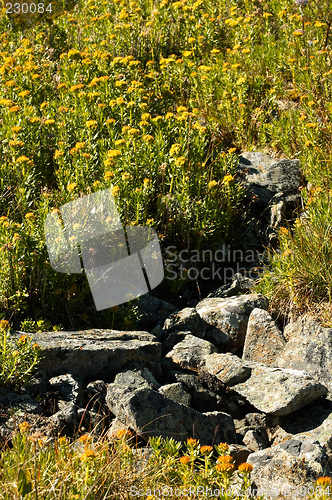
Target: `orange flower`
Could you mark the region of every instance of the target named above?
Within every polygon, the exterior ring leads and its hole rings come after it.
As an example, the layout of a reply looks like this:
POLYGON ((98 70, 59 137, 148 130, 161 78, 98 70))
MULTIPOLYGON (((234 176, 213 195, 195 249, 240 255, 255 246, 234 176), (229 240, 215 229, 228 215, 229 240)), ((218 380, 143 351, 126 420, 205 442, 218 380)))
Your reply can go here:
POLYGON ((243 463, 239 465, 238 470, 241 472, 249 473, 253 470, 253 466, 251 464, 247 463, 243 463))
POLYGON ((190 463, 190 457, 186 455, 181 457, 180 458, 179 460, 180 462, 181 463, 186 465, 190 463))
POLYGON ((206 455, 210 454, 213 450, 213 447, 206 445, 205 446, 201 446, 200 450, 201 454, 206 455))
POLYGON ((218 463, 216 466, 216 470, 219 472, 226 472, 231 473, 233 472, 235 468, 234 464, 222 463, 218 463))
POLYGON ((233 458, 229 455, 222 455, 220 456, 219 456, 217 460, 218 460, 219 463, 229 464, 233 462, 233 458))

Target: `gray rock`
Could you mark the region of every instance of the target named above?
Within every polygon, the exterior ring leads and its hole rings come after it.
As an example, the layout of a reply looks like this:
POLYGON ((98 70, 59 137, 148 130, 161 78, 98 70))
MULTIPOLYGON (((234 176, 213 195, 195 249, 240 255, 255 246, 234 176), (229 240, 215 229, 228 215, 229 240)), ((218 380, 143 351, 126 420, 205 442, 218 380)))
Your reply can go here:
POLYGON ((286 207, 285 201, 283 193, 276 193, 278 194, 274 195, 270 202, 270 214, 271 212, 270 221, 270 226, 273 228, 278 228, 281 224, 284 218, 284 215, 286 207))
POLYGON ((163 327, 163 332, 170 333, 176 331, 187 331, 196 337, 203 338, 205 335, 207 325, 200 317, 197 312, 195 308, 188 308, 188 307, 180 311, 169 316, 166 320, 163 327))
POLYGON ((200 367, 204 366, 205 357, 214 352, 217 352, 217 348, 212 344, 206 340, 195 337, 192 335, 186 335, 185 339, 176 345, 166 356, 166 362, 169 361, 169 366, 173 368, 189 369, 197 372, 200 367))
POLYGON ((111 330, 85 330, 87 331, 68 332, 64 331, 30 334, 33 338, 44 350, 45 355, 40 364, 40 370, 44 371, 49 378, 69 372, 73 377, 80 377, 84 380, 84 376, 106 379, 130 365, 136 365, 152 368, 158 365, 161 355, 161 345, 154 336, 146 332, 130 332, 111 330))
POLYGON ((189 393, 184 390, 182 383, 178 382, 179 383, 168 384, 161 387, 160 387, 158 392, 163 395, 172 400, 185 406, 186 406, 190 407, 191 399, 191 397, 189 393))
POLYGON ((13 410, 18 411, 21 413, 30 413, 37 414, 41 413, 41 409, 39 403, 33 398, 28 394, 18 394, 10 391, 5 388, 0 388, 0 404, 13 410))
POLYGON ((191 331, 176 331, 174 332, 173 332, 168 335, 166 340, 162 342, 162 352, 163 356, 164 356, 175 347, 175 345, 179 343, 186 338, 187 335, 191 335, 191 331))
POLYGON ((330 393, 332 392, 332 329, 323 327, 312 318, 300 318, 299 320, 289 325, 285 328, 284 334, 288 341, 283 351, 275 361, 274 366, 283 367, 294 368, 308 372, 311 376, 318 380, 328 388, 330 393))
POLYGON ((317 441, 308 440, 302 441, 295 439, 289 439, 284 443, 259 451, 248 456, 247 462, 252 464, 254 468, 251 474, 255 487, 259 490, 259 494, 264 494, 268 497, 273 494, 272 498, 291 498, 295 500, 299 500, 307 497, 307 488, 312 485, 317 478, 329 474, 331 470, 329 466, 327 454, 317 441))
POLYGON ((254 287, 255 281, 245 276, 240 273, 236 273, 232 279, 232 283, 224 285, 211 292, 206 298, 223 298, 235 296, 249 291, 254 287))
POLYGON ((139 371, 128 370, 117 374, 114 380, 114 383, 128 388, 132 390, 146 387, 148 388, 155 389, 159 387, 160 385, 154 378, 151 373, 147 374, 147 369, 145 372, 139 371))
POLYGON ((65 374, 57 377, 54 377, 49 380, 49 382, 52 387, 52 389, 58 391, 60 394, 67 402, 80 403, 82 399, 82 389, 79 381, 77 380, 69 374, 65 374))
POLYGON ((207 372, 215 376, 223 383, 228 386, 231 386, 243 382, 249 378, 251 374, 251 368, 235 355, 228 353, 215 353, 205 357, 205 365, 204 367, 207 372))
POLYGON ((201 318, 214 328, 211 334, 211 339, 220 349, 229 351, 234 353, 242 347, 244 343, 248 321, 250 314, 254 308, 266 309, 268 306, 268 299, 260 294, 249 294, 235 297, 225 298, 207 298, 200 302, 196 307, 196 309, 201 318))
POLYGON ((249 429, 245 434, 243 438, 243 442, 247 447, 249 449, 253 451, 258 451, 266 448, 269 447, 269 442, 267 434, 265 428, 260 428, 262 429, 249 429))
POLYGON ((106 399, 107 388, 107 384, 102 380, 98 380, 91 382, 87 385, 86 389, 87 397, 95 403, 97 402, 101 404, 106 404, 105 397, 106 399))
POLYGON ((239 163, 238 168, 244 177, 242 183, 246 191, 246 197, 251 200, 254 200, 257 205, 266 207, 275 194, 280 193, 284 193, 286 202, 290 199, 293 201, 294 194, 299 197, 298 190, 302 183, 300 160, 276 159, 272 158, 265 154, 258 152, 245 152, 239 158, 239 163))
POLYGON ((152 329, 158 324, 162 325, 165 321, 168 316, 178 311, 176 307, 169 303, 153 296, 149 293, 147 293, 138 298, 137 301, 139 319, 136 324, 138 328, 152 329))
POLYGON ((315 380, 309 375, 302 371, 290 369, 282 369, 267 367, 253 368, 251 376, 245 383, 234 385, 233 389, 246 398, 258 410, 268 414, 281 415, 287 415, 307 405, 318 398, 327 394, 327 388, 315 380))
POLYGON ((106 400, 110 410, 125 424, 146 440, 151 436, 172 437, 177 440, 184 440, 191 436, 199 439, 201 444, 210 444, 214 441, 234 442, 236 438, 234 424, 230 415, 220 412, 214 412, 207 414, 197 412, 165 397, 161 394, 148 388, 132 390, 117 384, 109 384, 106 400))
POLYGON ((54 432, 60 433, 63 432, 67 432, 71 433, 75 432, 80 422, 80 417, 78 413, 79 408, 75 404, 71 402, 67 402, 60 410, 50 417, 49 416, 49 421, 52 427, 54 432))
POLYGON ((286 340, 272 318, 267 311, 256 308, 250 313, 248 324, 243 353, 243 359, 250 360, 262 363, 266 365, 272 365, 276 358, 283 350, 286 344, 286 340))

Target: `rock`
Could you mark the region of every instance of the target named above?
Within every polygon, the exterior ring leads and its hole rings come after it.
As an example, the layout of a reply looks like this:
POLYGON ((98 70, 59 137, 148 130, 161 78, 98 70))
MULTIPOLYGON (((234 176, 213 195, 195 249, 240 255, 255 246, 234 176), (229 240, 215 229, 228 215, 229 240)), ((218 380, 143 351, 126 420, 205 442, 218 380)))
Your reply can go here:
POLYGON ((5 388, 0 388, 0 405, 8 408, 12 410, 18 411, 21 413, 30 413, 37 414, 41 413, 41 408, 37 400, 33 398, 28 394, 19 394, 10 391, 5 388))
POLYGON ((276 228, 280 227, 282 221, 283 221, 286 208, 286 206, 283 193, 276 193, 278 194, 274 195, 269 204, 271 216, 270 217, 270 226, 275 229, 276 228))
POLYGON ((317 382, 309 375, 302 371, 290 369, 283 369, 267 367, 254 368, 250 377, 245 383, 235 385, 233 389, 244 397, 256 408, 264 413, 278 415, 287 415, 309 404, 318 398, 326 395, 328 391, 325 386, 317 382))
POLYGON ((253 451, 258 451, 267 448, 269 445, 269 441, 267 435, 267 434, 264 428, 260 428, 262 429, 249 429, 245 434, 243 438, 243 442, 247 447, 249 449, 253 451))
POLYGON ((302 179, 299 160, 278 159, 272 158, 265 154, 258 152, 245 152, 239 158, 238 170, 242 173, 244 178, 241 182, 245 189, 247 199, 254 201, 256 205, 263 207, 267 207, 274 195, 278 193, 284 193, 286 203, 293 200, 295 196, 299 197, 299 188, 302 183, 302 179))
MULTIPOLYGON (((211 334, 211 341, 215 343, 220 349, 229 351, 233 353, 237 351, 243 346, 249 317, 253 309, 257 308, 266 309, 268 305, 268 299, 260 294, 249 294, 235 297, 225 298, 208 298, 201 301, 196 307, 196 309, 201 318, 214 328, 211 334)), ((210 339, 207 333, 206 337, 210 339)))
POLYGON ((213 375, 224 384, 230 386, 243 382, 249 378, 251 374, 251 368, 235 355, 228 353, 213 353, 205 358, 205 364, 204 369, 209 373, 213 375))
POLYGON ((206 340, 195 337, 192 335, 186 335, 185 339, 176 345, 166 356, 166 362, 168 361, 172 362, 165 365, 175 368, 188 369, 195 371, 199 371, 197 370, 204 365, 205 357, 214 352, 217 352, 217 348, 212 344, 206 340))
POLYGON ((186 406, 190 407, 191 399, 191 397, 189 393, 184 390, 182 383, 178 383, 168 384, 163 386, 159 388, 159 393, 174 401, 186 406))
POLYGON ((230 443, 235 441, 235 430, 233 421, 230 415, 221 412, 201 413, 169 399, 163 395, 149 388, 144 388, 132 390, 114 383, 109 385, 106 399, 109 409, 124 423, 147 441, 150 436, 172 437, 177 440, 184 440, 190 437, 198 438, 202 445, 222 441, 230 443))
POLYGON ((204 338, 206 330, 207 325, 200 317, 195 308, 190 308, 185 308, 180 311, 169 316, 166 320, 163 327, 163 331, 165 334, 169 334, 175 331, 188 331, 193 335, 200 338, 204 338))
POLYGON ((70 332, 63 331, 31 334, 33 340, 41 346, 45 355, 41 362, 39 369, 45 372, 49 378, 65 373, 69 373, 74 377, 100 378, 106 380, 118 372, 133 365, 150 368, 157 366, 161 356, 161 345, 154 336, 146 332, 125 332, 113 330, 88 330, 84 331, 70 332))
POLYGON ((207 411, 219 411, 227 413, 234 417, 242 417, 246 411, 253 408, 248 404, 246 400, 234 391, 224 386, 217 378, 202 370, 197 374, 193 375, 172 370, 167 372, 167 379, 171 382, 181 382, 185 391, 189 393, 191 397, 191 407, 198 411, 203 408, 207 411))
POLYGON ((229 447, 229 451, 234 461, 235 468, 237 468, 241 463, 245 463, 247 459, 251 452, 248 448, 242 445, 236 444, 231 444, 229 447))
POLYGON ((328 462, 328 456, 318 442, 310 440, 301 441, 296 439, 289 439, 284 443, 250 454, 246 460, 254 466, 251 476, 254 486, 252 489, 258 489, 260 495, 265 495, 270 498, 273 491, 273 498, 290 498, 295 500, 299 500, 307 497, 308 486, 313 484, 316 479, 320 476, 325 476, 331 472, 328 462))
POLYGON ((165 301, 159 299, 153 296, 149 292, 139 297, 136 302, 138 309, 139 318, 136 324, 137 328, 148 330, 152 330, 158 324, 162 325, 165 321, 168 316, 178 311, 176 307, 169 303, 165 301))
POLYGON ((91 382, 87 385, 86 392, 88 398, 103 405, 104 404, 106 404, 106 399, 105 401, 107 390, 107 384, 102 380, 97 380, 92 382, 91 382))
POLYGON ((49 416, 49 421, 51 424, 54 432, 59 433, 65 432, 68 433, 74 433, 76 430, 79 424, 81 416, 78 415, 79 408, 72 402, 68 402, 65 406, 56 413, 50 417, 49 416))
POLYGON ((149 370, 145 369, 143 372, 143 370, 137 371, 129 370, 117 374, 114 380, 114 383, 126 387, 131 390, 136 389, 144 388, 145 387, 153 389, 157 389, 160 385, 154 378, 149 370))
POLYGON ((162 343, 162 353, 164 357, 168 352, 169 352, 178 344, 183 340, 185 339, 187 335, 191 335, 191 331, 174 331, 168 335, 166 340, 162 343))
POLYGON ((69 374, 65 374, 57 377, 54 377, 49 380, 49 382, 52 387, 52 389, 58 391, 61 396, 68 402, 72 401, 71 402, 80 404, 82 400, 82 389, 80 385, 80 382, 75 379, 69 374))
POLYGON ((327 387, 332 394, 332 329, 323 327, 312 318, 303 317, 299 319, 295 322, 288 325, 283 332, 288 341, 283 351, 275 361, 274 366, 292 368, 304 370, 327 387))
POLYGON ((267 365, 271 365, 275 361, 277 357, 283 350, 286 344, 286 340, 272 318, 267 311, 256 308, 250 313, 248 324, 243 353, 243 359, 254 361, 267 365))
POLYGON ((245 293, 252 289, 255 283, 254 280, 242 275, 241 273, 236 273, 232 279, 232 283, 224 285, 211 292, 206 298, 223 298, 230 297, 245 293))

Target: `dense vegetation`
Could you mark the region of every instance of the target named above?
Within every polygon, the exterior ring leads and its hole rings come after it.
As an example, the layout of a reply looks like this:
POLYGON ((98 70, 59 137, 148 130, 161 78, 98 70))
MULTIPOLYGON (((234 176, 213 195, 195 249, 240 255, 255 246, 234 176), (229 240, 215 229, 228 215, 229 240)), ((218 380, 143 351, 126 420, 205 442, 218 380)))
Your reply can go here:
MULTIPOLYGON (((95 311, 86 279, 79 275, 60 274, 51 269, 45 244, 44 221, 47 214, 81 195, 111 187, 124 225, 149 225, 157 230, 161 243, 184 248, 212 248, 222 241, 230 242, 240 224, 243 194, 236 177, 237 155, 244 150, 258 150, 277 157, 299 158, 309 189, 302 189, 303 210, 293 225, 280 230, 280 249, 271 255, 271 265, 259 283, 259 290, 269 295, 273 305, 317 312, 329 325, 332 287, 331 193, 332 185, 331 147, 332 116, 331 15, 328 1, 250 0, 111 1, 79 0, 77 4, 54 5, 54 15, 7 16, 4 1, 0 21, 0 300, 2 345, 1 382, 14 386, 27 379, 39 356, 39 348, 25 336, 8 347, 8 319, 12 325, 31 332, 61 323, 65 327, 113 326, 117 327, 135 325, 135 308, 130 305, 117 310, 95 311)), ((162 485, 206 484, 207 477, 217 485, 238 478, 249 483, 250 466, 237 473, 229 458, 217 461, 214 451, 191 443, 181 459, 177 443, 152 442, 156 453, 145 474, 138 473, 136 459, 125 433, 112 443, 93 444, 89 436, 70 444, 66 438, 48 442, 44 435, 30 435, 27 423, 13 439, 13 449, 2 452, 1 498, 37 498, 39 491, 42 498, 127 498, 129 486, 151 488, 162 485)), ((178 284, 167 283, 166 297, 176 293, 178 284)), ((319 478, 317 485, 324 488, 330 485, 330 478, 319 478)))
MULTIPOLYGON (((304 217, 298 218, 294 228, 285 228, 281 234, 281 252, 272 257, 272 269, 260 289, 279 301, 291 302, 301 308, 312 302, 329 302, 331 293, 331 121, 332 112, 330 27, 332 20, 328 2, 256 1, 231 1, 189 0, 152 2, 116 0, 112 2, 88 0, 59 15, 54 2, 54 18, 30 15, 31 27, 24 16, 7 16, 3 8, 0 23, 0 104, 1 108, 0 223, 1 258, 0 275, 0 305, 4 315, 18 326, 22 319, 43 320, 70 326, 104 326, 114 321, 114 310, 95 314, 87 281, 80 275, 65 275, 53 271, 49 264, 43 225, 46 215, 76 197, 106 188, 112 189, 124 225, 149 225, 157 230, 163 244, 171 243, 183 248, 213 247, 219 241, 230 241, 238 224, 242 192, 236 181, 237 152, 254 149, 278 156, 300 159, 305 178, 312 184, 309 192, 303 191, 304 217)), ((117 313, 118 324, 129 324, 136 317, 128 306, 117 313)), ((165 295, 172 296, 171 286, 165 295)))

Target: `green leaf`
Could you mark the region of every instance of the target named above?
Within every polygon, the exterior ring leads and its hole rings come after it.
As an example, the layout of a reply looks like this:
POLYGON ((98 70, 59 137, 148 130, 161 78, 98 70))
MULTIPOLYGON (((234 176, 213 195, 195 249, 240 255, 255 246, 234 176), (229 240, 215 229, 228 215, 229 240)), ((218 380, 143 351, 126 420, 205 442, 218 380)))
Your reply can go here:
POLYGON ((30 482, 28 482, 27 477, 23 469, 19 469, 18 476, 18 490, 21 495, 24 496, 31 492, 32 490, 32 483, 30 482))

